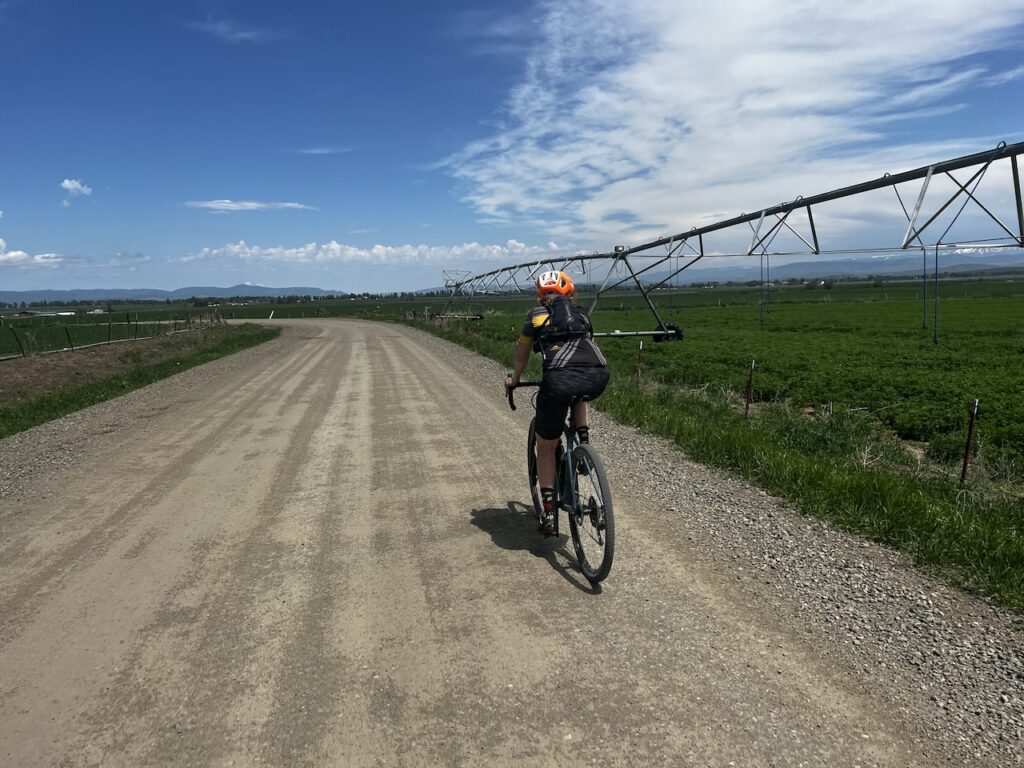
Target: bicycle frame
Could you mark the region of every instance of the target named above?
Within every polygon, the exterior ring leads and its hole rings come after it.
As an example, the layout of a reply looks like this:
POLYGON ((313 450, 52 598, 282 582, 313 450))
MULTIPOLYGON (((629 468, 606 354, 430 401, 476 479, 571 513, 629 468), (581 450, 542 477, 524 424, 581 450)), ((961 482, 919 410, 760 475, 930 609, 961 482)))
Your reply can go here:
POLYGON ((571 459, 576 443, 575 430, 571 427, 573 409, 577 403, 573 402, 570 406, 570 416, 563 425, 563 434, 565 438, 565 446, 559 445, 562 449, 561 461, 562 473, 559 477, 558 468, 559 463, 556 457, 556 481, 561 480, 560 486, 557 490, 558 498, 558 506, 569 513, 575 512, 578 504, 578 499, 575 478, 576 470, 571 459), (566 487, 569 492, 570 503, 566 505, 566 487))
MULTIPOLYGON (((565 442, 556 447, 556 488, 557 500, 556 509, 562 509, 571 514, 575 511, 578 504, 578 498, 575 480, 575 468, 571 459, 576 443, 575 431, 572 425, 575 407, 580 401, 575 399, 570 402, 569 414, 562 427, 565 442), (565 492, 567 485, 568 491, 568 505, 565 492), (557 458, 559 449, 561 449, 561 459, 557 458), (559 474, 559 464, 561 464, 563 471, 559 474)), ((517 410, 513 398, 513 392, 516 388, 541 386, 541 381, 522 381, 507 392, 508 402, 512 411, 517 410)))

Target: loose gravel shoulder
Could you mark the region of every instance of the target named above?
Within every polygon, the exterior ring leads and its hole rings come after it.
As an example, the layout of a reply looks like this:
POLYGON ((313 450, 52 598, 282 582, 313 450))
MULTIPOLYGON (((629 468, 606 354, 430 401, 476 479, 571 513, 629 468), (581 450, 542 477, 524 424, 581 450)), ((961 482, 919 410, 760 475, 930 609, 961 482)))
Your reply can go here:
MULTIPOLYGON (((1024 764, 1024 619, 949 587, 921 572, 907 557, 799 513, 785 502, 724 471, 692 462, 672 443, 621 424, 599 412, 593 415, 593 440, 613 474, 613 488, 648 502, 648 514, 669 515, 690 556, 721 573, 721 578, 734 584, 738 598, 749 604, 753 618, 800 628, 808 640, 876 695, 880 693, 966 762, 997 765, 1024 764)), ((499 392, 506 367, 424 333, 424 343, 443 346, 447 356, 461 356, 467 375, 499 392)))
MULTIPOLYGON (((749 612, 750 620, 796 635, 850 675, 851 683, 891 702, 906 717, 907 735, 922 731, 949 748, 953 764, 1006 765, 1024 762, 1024 620, 948 587, 916 569, 904 556, 798 514, 786 503, 724 472, 691 462, 670 443, 619 424, 599 412, 593 417, 594 441, 608 464, 615 490, 645 505, 633 514, 662 515, 678 549, 726 584, 732 598, 749 612)), ((39 467, 68 468, 111 438, 121 426, 153 413, 167 400, 181 401, 227 370, 248 365, 305 330, 291 327, 278 339, 186 372, 126 396, 0 441, 0 517, 18 513, 19 501, 33 496, 32 475, 39 467)), ((424 345, 441 352, 484 390, 494 390, 496 407, 501 407, 501 381, 506 368, 430 335, 409 330, 424 345)))

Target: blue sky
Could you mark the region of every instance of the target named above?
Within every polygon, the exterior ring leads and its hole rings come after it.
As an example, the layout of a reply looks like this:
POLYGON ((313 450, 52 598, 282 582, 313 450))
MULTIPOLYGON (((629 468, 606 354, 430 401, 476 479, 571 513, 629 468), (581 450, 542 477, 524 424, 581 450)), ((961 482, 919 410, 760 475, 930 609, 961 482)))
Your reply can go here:
MULTIPOLYGON (((841 10, 802 0, 703 3, 680 0, 547 0, 543 2, 383 2, 372 4, 248 2, 84 2, 72 0, 0 0, 0 287, 11 289, 257 284, 314 286, 354 291, 420 288, 440 284, 443 268, 486 269, 543 254, 607 249, 615 243, 636 243, 750 209, 1024 138, 1024 0, 983 0, 970 4, 940 0, 864 0, 841 10)), ((823 222, 853 242, 886 214, 862 203, 862 209, 823 222)))

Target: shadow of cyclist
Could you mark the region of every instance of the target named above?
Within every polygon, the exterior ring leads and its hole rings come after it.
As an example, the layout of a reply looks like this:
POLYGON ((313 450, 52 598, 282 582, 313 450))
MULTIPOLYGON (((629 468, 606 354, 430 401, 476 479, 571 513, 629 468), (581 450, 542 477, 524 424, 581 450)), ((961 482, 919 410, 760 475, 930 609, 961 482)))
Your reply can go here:
MULTIPOLYGON (((503 549, 527 551, 534 556, 544 558, 558 574, 571 584, 582 591, 593 594, 602 593, 601 585, 591 585, 580 573, 575 555, 568 543, 570 537, 564 532, 557 537, 545 538, 537 530, 537 520, 532 507, 515 501, 509 501, 504 508, 473 509, 471 513, 471 523, 490 535, 494 543, 503 549)), ((562 525, 568 525, 563 516, 562 525)))

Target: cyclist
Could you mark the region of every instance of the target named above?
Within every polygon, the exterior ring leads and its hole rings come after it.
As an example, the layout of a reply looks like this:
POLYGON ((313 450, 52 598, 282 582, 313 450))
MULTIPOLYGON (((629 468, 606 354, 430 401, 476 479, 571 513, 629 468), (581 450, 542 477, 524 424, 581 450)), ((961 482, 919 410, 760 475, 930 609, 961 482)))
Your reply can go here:
MULTIPOLYGON (((593 340, 592 326, 588 314, 574 304, 575 289, 572 279, 566 272, 553 270, 542 273, 536 280, 538 306, 529 311, 516 346, 513 374, 505 379, 506 390, 518 385, 532 350, 542 354, 543 374, 536 402, 537 473, 543 501, 541 530, 546 537, 555 534, 554 490, 556 449, 572 398, 583 397, 589 400, 597 398, 606 388, 609 378, 606 360, 593 340)), ((577 403, 573 416, 578 439, 582 443, 589 442, 589 420, 586 400, 577 403)))

